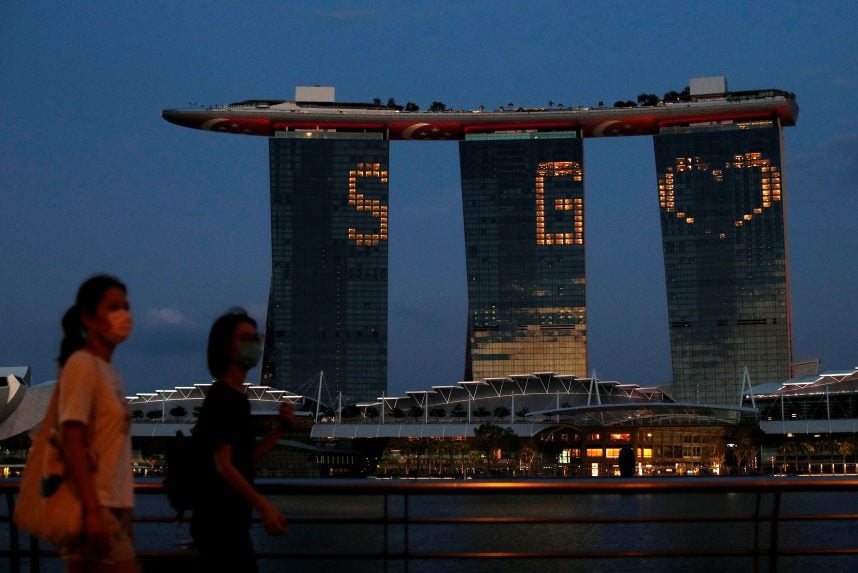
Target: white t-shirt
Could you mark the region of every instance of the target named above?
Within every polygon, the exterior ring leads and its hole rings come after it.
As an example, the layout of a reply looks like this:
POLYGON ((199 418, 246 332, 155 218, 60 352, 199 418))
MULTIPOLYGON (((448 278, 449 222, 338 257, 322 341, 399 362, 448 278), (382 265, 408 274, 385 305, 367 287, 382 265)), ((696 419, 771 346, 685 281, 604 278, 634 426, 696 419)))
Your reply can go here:
POLYGON ((60 424, 69 421, 77 421, 86 425, 88 442, 95 467, 95 486, 100 503, 106 507, 133 508, 133 475, 131 461, 130 413, 125 396, 123 385, 117 373, 109 363, 85 350, 78 350, 70 356, 60 372, 57 382, 59 390, 58 411, 60 424))

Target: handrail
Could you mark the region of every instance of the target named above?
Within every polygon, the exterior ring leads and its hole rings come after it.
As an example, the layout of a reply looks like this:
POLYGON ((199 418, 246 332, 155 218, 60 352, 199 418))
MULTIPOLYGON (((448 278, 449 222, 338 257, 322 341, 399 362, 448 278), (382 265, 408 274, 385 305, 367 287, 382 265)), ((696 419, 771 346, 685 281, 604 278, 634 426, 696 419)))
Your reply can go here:
MULTIPOLYGON (((853 494, 858 488, 858 478, 697 477, 693 478, 606 478, 505 481, 453 480, 259 480, 259 490, 290 505, 303 499, 324 501, 335 496, 371 500, 364 513, 314 512, 287 516, 293 532, 315 528, 332 538, 321 553, 303 545, 258 551, 259 559, 301 561, 318 559, 346 561, 376 561, 387 570, 395 563, 398 571, 417 561, 530 560, 622 560, 626 569, 633 558, 665 559, 678 564, 684 559, 737 559, 746 565, 767 562, 769 571, 776 571, 779 561, 797 557, 817 559, 858 556, 858 548, 848 535, 813 544, 801 532, 822 522, 850 524, 858 522, 858 508, 853 494), (671 539, 669 543, 605 548, 602 537, 587 545, 585 531, 620 539, 626 531, 648 524, 649 530, 688 531, 699 526, 702 543, 695 545, 671 539), (545 544, 522 546, 512 543, 498 548, 496 541, 505 536, 504 530, 516 532, 533 531, 543 528, 568 528, 578 542, 574 547, 545 544), (363 547, 337 546, 338 535, 329 533, 344 527, 358 527, 361 534, 376 541, 363 547), (455 535, 456 547, 436 546, 426 540, 452 530, 474 532, 466 545, 455 535), (741 543, 709 544, 715 533, 726 529, 746 528, 749 537, 741 543), (815 503, 801 506, 791 494, 836 496, 837 504, 818 510, 815 503), (578 512, 574 509, 595 499, 624 500, 609 511, 595 503, 595 511, 578 512), (738 511, 725 510, 727 501, 737 494, 747 498, 738 511), (498 504, 475 503, 481 511, 472 511, 468 502, 474 498, 496 497, 498 504), (700 496, 716 496, 715 510, 700 510, 700 496), (680 496, 679 512, 665 510, 672 496, 680 496), (655 502, 655 507, 633 505, 644 497, 655 502), (547 498, 550 502, 537 511, 528 510, 547 498), (797 536, 804 543, 794 544, 797 536)), ((57 556, 33 539, 25 545, 10 519, 19 483, 12 479, 0 481, 0 490, 6 497, 6 512, 0 511, 0 528, 8 526, 6 541, 0 541, 0 563, 8 562, 10 573, 21 572, 22 559, 29 559, 30 571, 39 571, 40 560, 57 556)), ((140 550, 141 561, 193 559, 195 554, 184 549, 140 550)), ((141 515, 134 519, 142 528, 172 522, 175 515, 141 515)), ((137 496, 165 495, 159 482, 135 483, 137 496)))

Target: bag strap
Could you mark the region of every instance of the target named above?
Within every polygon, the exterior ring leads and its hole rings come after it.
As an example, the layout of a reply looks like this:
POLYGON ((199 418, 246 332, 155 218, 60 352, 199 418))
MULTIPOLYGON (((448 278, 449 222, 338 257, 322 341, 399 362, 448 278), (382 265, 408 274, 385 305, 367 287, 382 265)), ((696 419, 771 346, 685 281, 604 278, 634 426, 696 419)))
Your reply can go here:
MULTIPOLYGON (((56 448, 62 452, 62 430, 59 418, 59 395, 61 390, 60 383, 60 377, 58 377, 42 426, 46 427, 48 432, 52 432, 59 438, 55 443, 56 448)), ((91 425, 87 423, 84 438, 87 454, 93 473, 97 467, 91 445, 90 436, 91 425)), ((99 365, 95 356, 83 349, 81 351, 86 352, 92 360, 95 372, 99 371, 99 365)))
POLYGON ((31 442, 38 440, 47 440, 51 432, 56 430, 58 423, 59 380, 57 380, 46 410, 41 425, 30 433, 31 442))

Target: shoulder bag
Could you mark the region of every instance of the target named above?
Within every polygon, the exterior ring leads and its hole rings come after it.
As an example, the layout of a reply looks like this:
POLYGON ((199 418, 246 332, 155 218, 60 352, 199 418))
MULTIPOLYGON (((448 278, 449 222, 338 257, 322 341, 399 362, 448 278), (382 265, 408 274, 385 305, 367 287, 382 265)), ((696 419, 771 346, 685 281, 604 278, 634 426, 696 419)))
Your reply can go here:
POLYGON ((58 419, 58 403, 59 385, 53 391, 42 425, 31 434, 32 444, 26 462, 13 515, 14 523, 21 529, 34 536, 40 537, 59 547, 66 546, 80 538, 83 532, 83 512, 82 503, 66 471, 66 466, 61 449, 58 419))

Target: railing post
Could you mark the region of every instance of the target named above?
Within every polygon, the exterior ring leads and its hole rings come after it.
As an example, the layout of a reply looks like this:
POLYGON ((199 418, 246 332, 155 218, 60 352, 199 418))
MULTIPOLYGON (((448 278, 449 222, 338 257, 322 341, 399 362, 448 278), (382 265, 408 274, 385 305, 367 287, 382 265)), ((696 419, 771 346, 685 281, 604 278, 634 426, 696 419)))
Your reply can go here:
POLYGON ((385 491, 383 495, 383 501, 384 505, 383 512, 383 537, 384 559, 384 571, 387 573, 389 570, 389 556, 390 552, 389 545, 389 529, 390 525, 389 514, 389 492, 385 491))
POLYGON ((39 538, 35 536, 30 536, 30 573, 40 573, 40 557, 39 538))
POLYGON ((9 533, 10 561, 10 573, 20 573, 21 569, 20 559, 19 532, 12 518, 14 511, 15 503, 14 498, 14 494, 11 490, 7 490, 6 494, 7 508, 7 514, 9 518, 9 533))
POLYGON ((774 505, 772 511, 772 520, 770 532, 770 544, 769 571, 772 573, 776 573, 777 569, 779 547, 778 542, 779 513, 781 497, 781 491, 777 490, 774 494, 774 505))
POLYGON ((763 491, 758 490, 756 494, 756 498, 755 511, 753 516, 754 526, 754 544, 753 548, 754 560, 754 570, 758 571, 758 562, 760 558, 760 525, 761 523, 760 516, 763 491))
POLYGON ((403 498, 404 536, 404 545, 403 549, 404 553, 404 571, 407 573, 409 569, 410 554, 409 531, 409 495, 406 491, 403 498))

